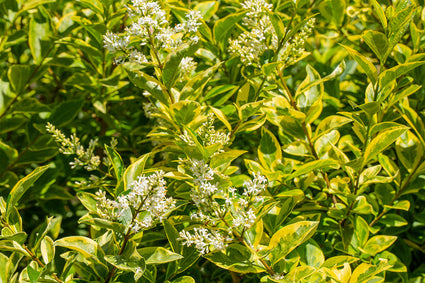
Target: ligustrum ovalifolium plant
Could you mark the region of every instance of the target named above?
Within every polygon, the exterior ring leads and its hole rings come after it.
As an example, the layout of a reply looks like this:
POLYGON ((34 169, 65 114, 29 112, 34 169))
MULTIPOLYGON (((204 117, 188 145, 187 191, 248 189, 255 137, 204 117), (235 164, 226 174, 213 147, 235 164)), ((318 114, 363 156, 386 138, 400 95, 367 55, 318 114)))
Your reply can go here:
POLYGON ((337 283, 374 282, 423 282, 425 278, 425 81, 425 4, 423 0, 270 0, 222 1, 88 0, 2 0, 0 10, 0 282, 158 282, 179 283, 202 282, 333 282, 337 283))

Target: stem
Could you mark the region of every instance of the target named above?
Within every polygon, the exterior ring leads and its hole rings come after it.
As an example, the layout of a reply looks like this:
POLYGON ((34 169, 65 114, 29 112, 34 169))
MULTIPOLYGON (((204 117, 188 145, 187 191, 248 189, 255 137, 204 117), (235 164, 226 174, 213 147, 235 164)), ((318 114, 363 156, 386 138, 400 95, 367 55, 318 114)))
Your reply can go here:
MULTIPOLYGON (((410 172, 408 176, 400 187, 397 193, 393 198, 389 205, 392 206, 397 199, 399 198, 406 187, 410 182, 413 177, 420 166, 423 162, 425 158, 425 156, 422 156, 420 160, 412 171, 410 172)), ((389 209, 384 208, 382 212, 368 225, 371 227, 377 223, 389 210, 389 209)))
MULTIPOLYGON (((292 96, 291 92, 283 78, 283 75, 281 70, 279 70, 278 73, 279 78, 284 88, 284 89, 288 96, 291 105, 295 110, 300 111, 293 96, 292 96)), ((310 149, 313 155, 316 160, 320 160, 320 158, 317 153, 313 144, 311 136, 307 128, 305 121, 302 122, 302 127, 305 135, 307 139, 310 149)), ((328 176, 326 172, 320 171, 322 173, 328 189, 330 188, 330 182, 328 176)), ((336 202, 336 198, 333 198, 334 203, 336 202)))
MULTIPOLYGON (((151 33, 148 28, 149 38, 149 42, 154 55, 156 60, 158 64, 160 76, 162 77, 164 66, 161 61, 158 53, 155 47, 153 38, 151 33)), ((175 102, 173 97, 170 91, 164 85, 164 87, 163 91, 167 94, 171 101, 171 104, 174 104, 175 102)))
POLYGON ((240 279, 239 274, 233 271, 230 272, 232 278, 232 282, 235 283, 240 283, 241 281, 241 277, 240 279))
MULTIPOLYGON (((272 59, 271 62, 276 62, 279 53, 284 44, 284 42, 286 42, 291 39, 293 38, 291 36, 291 38, 287 40, 286 38, 288 34, 290 29, 288 28, 291 26, 294 19, 296 15, 296 10, 293 11, 295 12, 293 12, 290 20, 287 26, 286 25, 285 33, 281 40, 279 41, 278 46, 275 53, 274 54, 272 59)), ((258 98, 262 88, 266 80, 266 77, 264 77, 261 82, 259 87, 254 96, 254 100, 255 102, 258 98)), ((278 69, 278 73, 282 71, 278 69)))
MULTIPOLYGON (((25 250, 30 256, 32 260, 38 263, 38 265, 42 267, 43 269, 45 266, 45 264, 39 260, 31 250, 30 250, 25 244, 21 246, 25 249, 25 250)), ((54 272, 51 276, 52 276, 57 282, 62 283, 64 282, 58 278, 54 272)))
MULTIPOLYGON (((132 215, 132 219, 125 235, 124 238, 123 242, 120 249, 118 253, 118 255, 122 255, 128 242, 131 238, 133 236, 131 228, 136 218, 140 212, 146 200, 150 195, 150 191, 144 198, 141 202, 139 206, 135 211, 136 212, 132 215)), ((106 281, 105 279, 104 283, 108 283, 113 277, 117 269, 115 265, 110 271, 107 276, 106 281)))
MULTIPOLYGON (((255 250, 243 239, 242 235, 239 235, 236 231, 232 229, 232 232, 234 236, 238 239, 238 241, 248 248, 259 260, 262 264, 263 266, 266 270, 271 276, 275 274, 275 273, 271 267, 263 258, 259 257, 258 256, 255 250)), ((228 224, 228 222, 223 218, 225 217, 221 217, 221 219, 226 226, 230 228, 232 227, 228 224)))

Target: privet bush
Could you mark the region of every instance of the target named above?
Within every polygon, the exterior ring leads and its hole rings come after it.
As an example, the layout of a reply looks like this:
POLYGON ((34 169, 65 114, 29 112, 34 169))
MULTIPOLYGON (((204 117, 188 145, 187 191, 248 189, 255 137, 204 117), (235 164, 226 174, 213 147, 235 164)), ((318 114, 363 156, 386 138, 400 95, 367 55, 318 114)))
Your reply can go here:
POLYGON ((425 278, 424 256, 425 252, 425 146, 424 33, 425 9, 423 0, 279 0, 214 1, 96 0, 2 0, 0 4, 0 202, 1 222, 0 251, 0 282, 392 282, 422 282, 425 278))

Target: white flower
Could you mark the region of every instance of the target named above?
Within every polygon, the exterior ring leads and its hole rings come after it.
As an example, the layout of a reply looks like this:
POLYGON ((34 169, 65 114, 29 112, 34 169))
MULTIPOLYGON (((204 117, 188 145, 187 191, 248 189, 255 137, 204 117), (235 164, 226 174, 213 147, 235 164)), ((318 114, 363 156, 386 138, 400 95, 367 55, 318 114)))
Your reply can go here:
POLYGON ((220 250, 225 249, 227 245, 225 242, 226 238, 218 232, 214 230, 210 231, 205 228, 193 228, 194 234, 192 234, 184 230, 180 232, 178 240, 184 241, 182 245, 190 246, 194 245, 201 255, 209 253, 212 245, 215 250, 220 250))
POLYGON ((114 59, 114 64, 121 64, 127 61, 135 63, 145 63, 149 61, 156 61, 150 58, 151 52, 142 53, 140 49, 146 50, 145 46, 157 53, 163 54, 158 49, 162 48, 162 51, 171 52, 183 46, 188 46, 198 42, 199 38, 195 35, 201 23, 201 13, 198 11, 189 11, 186 15, 186 20, 172 27, 167 20, 168 14, 161 6, 159 2, 152 0, 133 0, 131 5, 127 6, 128 14, 132 21, 130 25, 126 27, 123 33, 119 34, 115 34, 109 31, 104 36, 104 46, 112 53, 119 51, 126 54, 121 54, 114 59), (130 46, 130 42, 134 43, 130 46))
POLYGON ((260 14, 265 13, 272 10, 273 9, 273 5, 266 2, 267 1, 261 0, 246 0, 241 4, 244 9, 248 10, 247 16, 252 17, 258 17, 260 14))
POLYGON ((100 157, 95 155, 94 151, 97 144, 97 139, 93 139, 89 141, 89 146, 86 150, 80 143, 80 139, 74 134, 68 139, 61 131, 57 129, 51 124, 47 123, 46 127, 46 131, 53 136, 57 143, 61 144, 61 148, 58 150, 63 154, 69 155, 73 154, 77 155, 72 162, 69 163, 72 169, 83 165, 85 169, 89 171, 95 170, 99 167, 101 162, 100 157))
POLYGON ((130 37, 128 36, 119 36, 109 31, 103 36, 104 38, 104 47, 108 49, 109 52, 114 53, 118 51, 119 50, 126 50, 130 42, 130 37))
POLYGON ((200 22, 200 19, 202 19, 202 16, 200 12, 198 11, 190 10, 186 15, 187 20, 186 23, 186 28, 188 32, 197 32, 198 26, 199 26, 203 23, 200 22))
POLYGON ((192 57, 185 57, 181 60, 180 65, 180 74, 182 77, 186 77, 190 75, 191 73, 195 71, 197 64, 193 59, 192 57))
POLYGON ((121 217, 125 211, 131 208, 132 213, 134 213, 132 223, 123 223, 125 224, 129 224, 129 228, 133 233, 137 233, 142 229, 147 229, 153 226, 158 222, 162 221, 171 210, 175 208, 175 199, 166 196, 165 180, 163 179, 164 171, 159 171, 147 177, 145 176, 139 176, 138 179, 129 185, 129 191, 117 197, 116 201, 107 199, 104 191, 99 191, 97 194, 98 203, 97 204, 99 214, 103 217, 114 220, 124 221, 121 217), (147 212, 147 214, 142 214, 142 212, 147 212), (138 218, 142 216, 142 220, 138 218))
POLYGON ((233 219, 232 224, 233 228, 238 229, 242 227, 245 229, 248 229, 252 227, 256 220, 256 216, 254 210, 250 208, 246 211, 239 210, 235 217, 233 219))
POLYGON ((136 50, 133 50, 129 55, 129 61, 135 63, 141 64, 143 63, 147 63, 148 61, 145 55, 142 53, 136 50))
POLYGON ((243 195, 248 196, 255 196, 262 192, 266 188, 267 184, 267 179, 263 176, 258 173, 257 174, 253 173, 253 175, 254 179, 247 181, 243 184, 245 188, 243 194, 243 195))

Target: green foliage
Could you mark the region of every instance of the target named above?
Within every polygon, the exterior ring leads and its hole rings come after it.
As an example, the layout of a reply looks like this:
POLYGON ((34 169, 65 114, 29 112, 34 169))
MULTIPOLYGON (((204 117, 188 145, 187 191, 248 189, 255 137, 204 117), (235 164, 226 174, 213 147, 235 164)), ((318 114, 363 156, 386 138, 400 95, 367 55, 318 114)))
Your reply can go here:
POLYGON ((424 281, 425 169, 425 76, 424 1, 351 0, 213 1, 36 0, 30 1, 3 0, 0 6, 0 282, 371 282, 420 282, 424 281), (141 5, 151 4, 140 21, 141 5))

